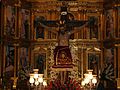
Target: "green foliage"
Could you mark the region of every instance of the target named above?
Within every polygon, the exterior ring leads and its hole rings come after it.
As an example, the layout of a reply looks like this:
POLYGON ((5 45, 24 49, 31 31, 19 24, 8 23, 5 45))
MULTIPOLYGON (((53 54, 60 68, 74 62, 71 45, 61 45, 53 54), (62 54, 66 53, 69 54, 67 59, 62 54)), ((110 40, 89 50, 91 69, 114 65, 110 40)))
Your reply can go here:
POLYGON ((29 78, 29 74, 33 71, 32 65, 31 67, 29 64, 27 66, 23 67, 20 68, 18 72, 18 78, 21 80, 27 80, 29 78))

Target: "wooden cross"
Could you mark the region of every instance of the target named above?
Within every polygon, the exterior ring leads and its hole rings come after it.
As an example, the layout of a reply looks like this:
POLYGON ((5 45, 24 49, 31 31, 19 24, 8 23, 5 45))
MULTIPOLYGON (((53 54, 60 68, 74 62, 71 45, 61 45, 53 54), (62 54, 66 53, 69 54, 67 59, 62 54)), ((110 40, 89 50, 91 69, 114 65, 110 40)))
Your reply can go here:
MULTIPOLYGON (((94 20, 92 16, 89 20, 74 20, 74 16, 70 13, 67 11, 67 6, 63 6, 61 7, 60 16, 60 20, 46 20, 42 17, 40 18, 36 21, 34 21, 35 26, 36 25, 41 24, 41 26, 46 27, 44 28, 51 27, 66 27, 64 28, 70 31, 72 31, 70 30, 74 28, 72 27, 80 27, 87 23, 88 21, 88 26, 92 27, 90 26, 94 25, 95 19, 94 20)), ((52 29, 51 31, 53 31, 53 28, 52 29)))

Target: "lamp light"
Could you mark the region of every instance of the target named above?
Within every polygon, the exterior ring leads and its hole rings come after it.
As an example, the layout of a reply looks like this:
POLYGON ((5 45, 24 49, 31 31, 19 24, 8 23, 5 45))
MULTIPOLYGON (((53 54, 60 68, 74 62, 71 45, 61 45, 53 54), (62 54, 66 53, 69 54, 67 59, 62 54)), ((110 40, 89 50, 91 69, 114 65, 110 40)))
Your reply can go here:
POLYGON ((82 81, 81 84, 83 87, 85 85, 85 81, 82 81))
POLYGON ((39 77, 38 80, 41 84, 43 82, 43 78, 41 77, 39 77))
POLYGON ((29 81, 32 85, 34 82, 34 78, 30 78, 29 81))
POLYGON ((44 79, 43 84, 43 86, 47 86, 47 83, 44 79))
POLYGON ((43 81, 43 74, 38 74, 39 69, 33 69, 34 73, 30 74, 30 78, 29 81, 32 87, 34 84, 36 86, 36 90, 38 85, 40 86, 40 90, 42 90, 41 87, 41 85, 47 86, 47 82, 45 81, 43 81))
POLYGON ((39 81, 35 81, 35 85, 38 86, 39 85, 39 81))
POLYGON ((90 80, 89 78, 85 78, 84 80, 85 84, 87 84, 91 81, 90 80))
POLYGON ((93 78, 92 81, 92 83, 96 84, 97 83, 97 79, 95 78, 93 78))
POLYGON ((30 78, 29 81, 32 85, 34 82, 34 75, 32 74, 30 74, 30 78))
POLYGON ((38 74, 36 74, 38 73, 34 74, 34 78, 37 79, 38 78, 38 74))
POLYGON ((82 87, 83 86, 87 85, 86 86, 88 85, 90 89, 91 90, 92 86, 93 83, 94 85, 94 87, 97 82, 96 76, 98 75, 93 75, 92 72, 94 70, 88 70, 87 69, 88 73, 85 73, 84 76, 85 77, 81 83, 82 87))

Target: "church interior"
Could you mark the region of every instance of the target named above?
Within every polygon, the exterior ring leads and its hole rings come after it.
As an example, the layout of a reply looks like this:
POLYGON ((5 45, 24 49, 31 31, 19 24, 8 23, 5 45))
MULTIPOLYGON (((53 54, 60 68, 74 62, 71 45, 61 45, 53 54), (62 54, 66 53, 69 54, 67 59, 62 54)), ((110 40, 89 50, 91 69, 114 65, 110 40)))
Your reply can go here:
POLYGON ((0 0, 0 90, 120 90, 120 29, 120 0, 0 0))

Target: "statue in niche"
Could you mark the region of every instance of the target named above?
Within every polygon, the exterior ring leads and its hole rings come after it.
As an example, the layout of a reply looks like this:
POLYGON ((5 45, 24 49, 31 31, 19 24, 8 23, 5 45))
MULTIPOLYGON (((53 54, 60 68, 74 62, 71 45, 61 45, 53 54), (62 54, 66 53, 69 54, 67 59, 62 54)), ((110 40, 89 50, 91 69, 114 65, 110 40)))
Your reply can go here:
POLYGON ((46 66, 45 63, 45 57, 46 59, 45 54, 39 54, 36 60, 37 60, 36 63, 36 68, 40 69, 39 70, 39 73, 44 73, 44 70, 46 66))
POLYGON ((98 65, 99 59, 99 55, 95 54, 88 54, 89 62, 89 69, 93 69, 93 74, 98 74, 98 65))

